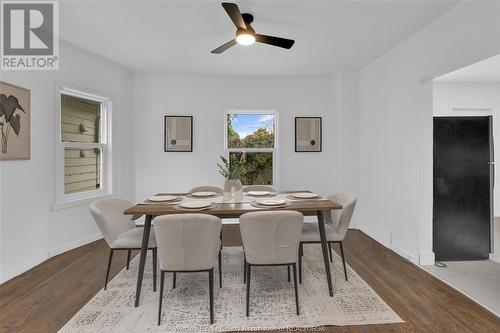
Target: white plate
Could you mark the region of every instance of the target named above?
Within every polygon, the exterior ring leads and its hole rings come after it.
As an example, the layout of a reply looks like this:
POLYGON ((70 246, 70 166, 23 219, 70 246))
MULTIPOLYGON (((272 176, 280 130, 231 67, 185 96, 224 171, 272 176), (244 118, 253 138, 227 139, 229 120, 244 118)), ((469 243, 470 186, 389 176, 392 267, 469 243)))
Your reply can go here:
POLYGON ((216 192, 208 191, 198 191, 200 192, 195 192, 191 193, 192 196, 199 197, 208 197, 217 195, 217 193, 216 192))
POLYGON ((286 204, 286 200, 282 199, 266 199, 264 200, 256 200, 256 201, 259 205, 272 206, 276 206, 286 204))
POLYGON ((306 192, 303 192, 299 193, 295 193, 291 194, 292 197, 297 198, 304 199, 317 198, 319 195, 315 193, 306 192))
POLYGON ((191 209, 195 209, 204 208, 210 206, 212 203, 209 201, 187 201, 180 204, 181 207, 191 209))
POLYGON ((158 196, 153 196, 148 199, 149 201, 160 202, 172 201, 178 198, 177 196, 165 195, 160 195, 158 196))
POLYGON ((269 191, 250 191, 249 190, 248 195, 255 196, 264 196, 269 195, 272 193, 269 191))

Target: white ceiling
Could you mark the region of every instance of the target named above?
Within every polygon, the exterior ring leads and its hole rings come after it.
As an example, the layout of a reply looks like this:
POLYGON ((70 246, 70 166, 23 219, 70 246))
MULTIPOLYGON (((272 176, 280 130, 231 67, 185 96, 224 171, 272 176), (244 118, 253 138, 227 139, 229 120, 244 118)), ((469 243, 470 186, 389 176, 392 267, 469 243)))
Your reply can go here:
POLYGON ((212 49, 234 38, 235 27, 221 6, 221 1, 60 1, 60 34, 62 39, 120 64, 138 73, 214 75, 324 76, 333 74, 341 70, 356 69, 386 52, 393 46, 455 5, 457 1, 238 1, 241 12, 251 12, 255 17, 253 27, 259 33, 295 39, 295 44, 291 51, 261 44, 246 47, 238 45, 220 55, 210 54, 212 49))
POLYGON ((500 54, 495 56, 474 64, 464 67, 460 69, 437 78, 435 81, 442 82, 500 82, 500 54))

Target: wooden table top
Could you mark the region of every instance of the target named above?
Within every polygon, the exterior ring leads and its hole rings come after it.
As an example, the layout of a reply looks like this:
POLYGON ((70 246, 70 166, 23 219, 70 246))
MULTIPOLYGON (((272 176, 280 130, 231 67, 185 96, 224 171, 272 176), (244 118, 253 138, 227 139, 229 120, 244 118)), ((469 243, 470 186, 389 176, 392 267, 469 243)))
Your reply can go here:
MULTIPOLYGON (((195 211, 179 210, 175 209, 173 204, 137 204, 124 211, 124 215, 149 215, 156 216, 174 214, 199 213, 208 214, 224 218, 236 218, 245 213, 250 212, 276 210, 289 210, 301 212, 305 215, 315 215, 319 211, 337 210, 342 209, 341 205, 326 199, 318 200, 298 200, 292 201, 290 206, 278 208, 258 208, 253 206, 249 203, 217 203, 215 207, 210 209, 195 211)), ((160 193, 156 195, 172 195, 185 196, 190 193, 160 193)), ((298 192, 296 191, 288 191, 286 192, 278 192, 284 194, 298 192)))

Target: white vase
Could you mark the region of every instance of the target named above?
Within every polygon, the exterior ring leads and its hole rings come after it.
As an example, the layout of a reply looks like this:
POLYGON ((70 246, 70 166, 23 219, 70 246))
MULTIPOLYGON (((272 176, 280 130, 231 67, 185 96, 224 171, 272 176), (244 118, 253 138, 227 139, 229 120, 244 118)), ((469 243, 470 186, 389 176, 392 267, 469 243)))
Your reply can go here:
POLYGON ((232 199, 234 195, 234 201, 238 202, 243 200, 243 186, 240 180, 238 179, 230 179, 226 181, 224 188, 224 201, 228 201, 232 199), (233 196, 233 192, 234 190, 234 194, 233 196))

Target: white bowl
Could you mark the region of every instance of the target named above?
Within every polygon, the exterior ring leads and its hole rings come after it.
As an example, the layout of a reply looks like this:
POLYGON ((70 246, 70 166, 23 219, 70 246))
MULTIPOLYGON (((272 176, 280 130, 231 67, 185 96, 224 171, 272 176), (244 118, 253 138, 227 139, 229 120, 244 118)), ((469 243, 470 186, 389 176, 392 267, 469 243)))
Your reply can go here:
POLYGON ((246 194, 253 196, 264 196, 269 195, 272 193, 269 191, 250 191, 246 194))
POLYGON ((277 206, 281 205, 286 204, 286 200, 282 199, 264 199, 260 200, 256 200, 256 201, 259 205, 272 206, 277 206))
POLYGON ((217 193, 216 192, 208 191, 198 191, 200 192, 195 192, 191 193, 192 196, 199 197, 208 197, 217 195, 217 193))
POLYGON ((209 201, 187 201, 180 204, 181 207, 191 209, 196 209, 209 207, 212 203, 209 201))
POLYGON ((299 193, 295 193, 291 194, 292 197, 302 199, 306 199, 315 198, 319 197, 319 195, 315 193, 307 192, 301 192, 299 193))
POLYGON ((159 202, 161 202, 172 201, 178 198, 178 196, 166 195, 159 195, 157 196, 153 196, 147 199, 150 201, 159 202))

